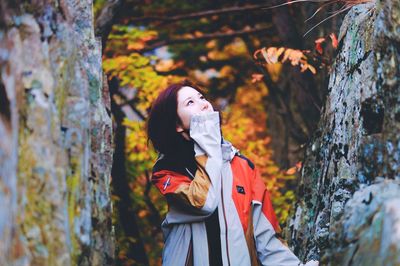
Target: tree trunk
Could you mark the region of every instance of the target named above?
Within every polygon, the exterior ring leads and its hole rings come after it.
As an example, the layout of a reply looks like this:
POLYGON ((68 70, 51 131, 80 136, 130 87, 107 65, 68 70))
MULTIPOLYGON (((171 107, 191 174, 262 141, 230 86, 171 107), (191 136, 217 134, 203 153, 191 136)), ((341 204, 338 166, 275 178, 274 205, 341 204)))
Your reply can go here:
POLYGON ((110 176, 112 161, 112 131, 108 90, 102 90, 101 44, 94 37, 91 1, 49 1, 18 2, 11 3, 1 2, 0 58, 1 71, 0 98, 0 265, 111 265, 114 259, 113 234, 111 224, 110 176))
POLYGON ((345 18, 341 28, 339 50, 329 82, 329 91, 318 128, 306 151, 306 157, 303 165, 299 191, 299 199, 287 233, 290 243, 302 259, 309 259, 320 256, 322 265, 400 265, 400 237, 399 233, 400 217, 400 121, 400 89, 399 85, 400 69, 399 65, 400 51, 400 1, 379 0, 378 1, 353 7, 345 18))
MULTIPOLYGON (((126 171, 125 145, 127 129, 123 122, 126 117, 121 107, 117 105, 113 99, 111 103, 113 115, 115 119, 115 146, 112 170, 112 181, 113 195, 119 198, 115 202, 116 219, 119 221, 115 223, 116 231, 116 242, 121 246, 126 246, 125 251, 127 251, 123 258, 117 258, 116 261, 118 265, 122 265, 124 261, 129 261, 133 264, 142 265, 149 265, 148 259, 140 233, 140 229, 137 223, 137 215, 133 207, 134 206, 133 201, 130 195, 132 191, 129 186, 129 182, 126 171)), ((113 97, 116 94, 119 88, 119 83, 115 77, 109 83, 110 90, 113 97)), ((117 253, 120 253, 120 249, 116 249, 117 253)))

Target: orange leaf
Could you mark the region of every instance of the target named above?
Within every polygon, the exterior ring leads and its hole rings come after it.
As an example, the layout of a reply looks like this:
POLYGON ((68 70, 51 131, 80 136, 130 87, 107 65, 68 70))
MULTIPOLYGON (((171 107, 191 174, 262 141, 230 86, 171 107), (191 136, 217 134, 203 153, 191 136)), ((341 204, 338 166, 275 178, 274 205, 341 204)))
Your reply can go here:
POLYGON ((277 82, 279 79, 282 68, 282 63, 278 62, 279 63, 271 64, 267 64, 266 67, 269 74, 273 82, 277 82))
POLYGON ((293 66, 298 65, 301 59, 306 57, 304 55, 300 50, 298 50, 290 49, 290 48, 285 51, 284 56, 282 60, 282 62, 285 62, 288 58, 291 62, 292 67, 293 66))
POLYGON ((296 173, 297 169, 295 166, 293 167, 292 167, 285 171, 285 174, 288 175, 292 175, 296 173))
POLYGON ((199 31, 195 31, 194 34, 195 37, 200 37, 204 35, 203 33, 199 31))
POLYGON ((338 40, 335 34, 333 33, 332 33, 328 36, 330 37, 332 42, 332 45, 336 50, 338 46, 338 40))
POLYGON ((127 49, 130 50, 140 50, 144 48, 144 43, 142 42, 135 42, 128 44, 127 49))
POLYGON ((321 44, 325 41, 325 38, 320 38, 316 40, 315 43, 315 49, 319 52, 317 53, 323 54, 323 49, 321 44))
POLYGON ((259 49, 255 51, 253 55, 253 57, 256 61, 257 57, 257 54, 261 52, 261 49, 259 49))
POLYGON ((265 48, 265 47, 261 49, 261 52, 264 58, 269 65, 270 61, 269 63, 269 57, 267 52, 265 48))
POLYGON ((255 83, 261 81, 264 76, 263 74, 259 74, 255 73, 257 74, 252 74, 252 81, 250 82, 255 83))
POLYGON ((273 63, 277 63, 278 61, 279 56, 284 52, 285 48, 281 47, 279 49, 275 47, 269 47, 267 50, 268 60, 266 60, 270 62, 267 62, 271 64, 273 63))
POLYGON ((316 70, 312 65, 308 64, 307 66, 310 71, 315 75, 316 74, 316 70))

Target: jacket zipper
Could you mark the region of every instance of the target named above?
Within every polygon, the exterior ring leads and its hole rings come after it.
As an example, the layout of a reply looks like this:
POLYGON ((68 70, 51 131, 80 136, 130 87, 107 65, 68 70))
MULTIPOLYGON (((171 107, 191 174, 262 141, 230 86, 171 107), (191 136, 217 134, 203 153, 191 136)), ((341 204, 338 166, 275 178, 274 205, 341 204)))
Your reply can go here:
POLYGON ((227 255, 228 265, 230 266, 230 259, 228 245, 228 232, 227 221, 226 216, 224 203, 223 190, 223 180, 221 177, 221 196, 223 212, 225 227, 225 235, 226 247, 227 255))

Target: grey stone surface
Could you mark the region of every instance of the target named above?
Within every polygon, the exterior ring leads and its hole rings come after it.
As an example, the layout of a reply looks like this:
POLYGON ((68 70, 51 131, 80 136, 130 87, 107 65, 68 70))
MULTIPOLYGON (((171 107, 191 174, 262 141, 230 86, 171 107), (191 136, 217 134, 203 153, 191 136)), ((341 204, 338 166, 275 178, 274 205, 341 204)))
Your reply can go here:
POLYGON ((110 175, 112 163, 112 128, 109 107, 108 89, 103 86, 103 76, 101 62, 101 46, 94 36, 92 13, 92 1, 43 1, 28 3, 2 4, 2 13, 8 14, 0 20, 7 26, 0 30, 0 95, 1 99, 0 120, 0 265, 113 265, 114 252, 111 222, 110 175))
POLYGON ((299 191, 299 200, 296 205, 296 215, 292 217, 288 231, 289 242, 302 259, 320 258, 323 265, 400 265, 398 254, 400 243, 395 241, 399 227, 398 218, 400 189, 398 185, 400 172, 400 89, 399 85, 400 71, 399 63, 400 15, 400 1, 379 0, 353 7, 346 16, 341 27, 339 49, 330 78, 327 98, 318 127, 306 152, 306 157, 303 165, 299 191))

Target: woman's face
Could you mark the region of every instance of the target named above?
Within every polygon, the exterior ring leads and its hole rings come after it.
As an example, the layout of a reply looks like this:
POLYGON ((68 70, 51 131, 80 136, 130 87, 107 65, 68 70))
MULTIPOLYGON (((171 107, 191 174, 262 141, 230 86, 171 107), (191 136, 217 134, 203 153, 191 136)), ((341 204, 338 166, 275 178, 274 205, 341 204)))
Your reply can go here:
POLYGON ((176 128, 177 132, 189 131, 190 121, 191 117, 196 114, 203 112, 210 112, 214 111, 212 105, 205 98, 201 93, 193 88, 188 86, 184 86, 178 91, 177 98, 177 113, 182 123, 183 124, 178 124, 176 128))

